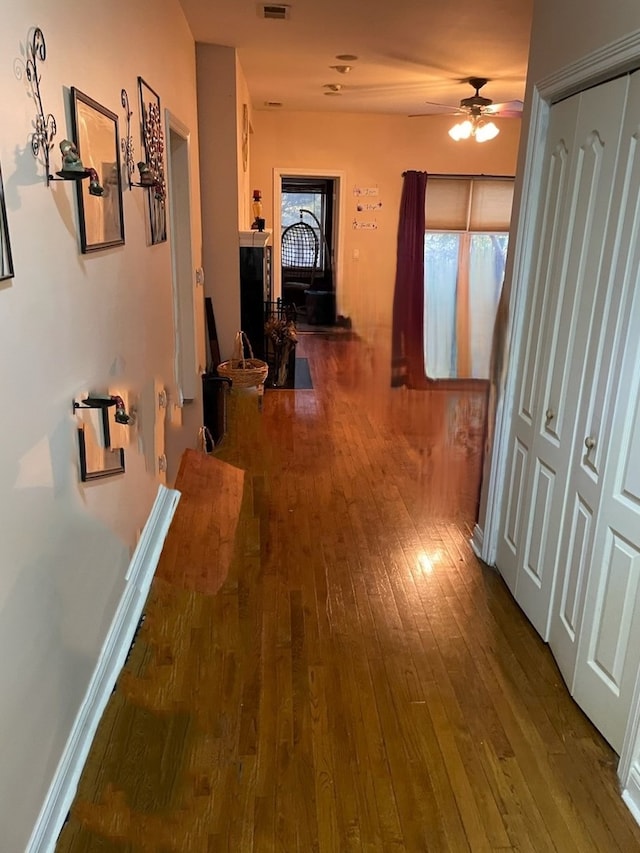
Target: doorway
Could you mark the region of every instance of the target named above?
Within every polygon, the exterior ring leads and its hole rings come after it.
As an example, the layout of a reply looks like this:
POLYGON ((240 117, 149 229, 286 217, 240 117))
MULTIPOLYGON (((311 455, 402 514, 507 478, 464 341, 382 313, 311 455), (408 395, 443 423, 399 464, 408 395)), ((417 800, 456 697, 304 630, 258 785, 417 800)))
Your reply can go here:
POLYGON ((190 130, 167 110, 165 114, 165 130, 167 169, 168 236, 170 242, 172 270, 173 322, 173 341, 167 344, 173 346, 174 372, 172 385, 165 396, 166 408, 159 412, 156 424, 155 446, 161 441, 166 461, 167 482, 174 481, 184 449, 184 435, 196 435, 202 418, 200 405, 195 405, 201 398, 201 377, 206 361, 204 346, 205 336, 204 315, 203 272, 194 270, 192 242, 190 151, 190 130))
POLYGON ((333 227, 335 191, 333 178, 283 177, 281 188, 281 231, 299 221, 309 225, 316 235, 318 243, 318 252, 314 283, 315 290, 333 292, 333 227))
POLYGON ((172 264, 174 323, 174 374, 181 406, 184 401, 195 399, 198 393, 199 383, 196 344, 195 286, 192 261, 189 156, 189 132, 170 113, 168 117, 167 140, 168 187, 169 218, 172 264))
MULTIPOLYGON (((313 277, 312 290, 319 294, 327 294, 327 297, 314 297, 311 301, 315 311, 318 305, 317 298, 330 299, 332 326, 340 308, 340 286, 342 270, 342 219, 341 212, 344 208, 344 174, 337 170, 310 170, 275 168, 274 173, 274 298, 288 298, 283 284, 282 251, 281 238, 284 230, 295 222, 304 221, 315 232, 318 243, 318 261, 313 277)), ((302 311, 299 320, 299 326, 305 327, 306 301, 306 297, 301 302, 302 311)))

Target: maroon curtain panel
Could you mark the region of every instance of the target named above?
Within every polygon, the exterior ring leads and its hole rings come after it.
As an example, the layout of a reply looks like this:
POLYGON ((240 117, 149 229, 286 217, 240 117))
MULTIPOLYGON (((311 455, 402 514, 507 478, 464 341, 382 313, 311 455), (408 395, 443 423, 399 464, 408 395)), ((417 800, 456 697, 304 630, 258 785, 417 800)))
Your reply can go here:
POLYGON ((393 312, 392 343, 392 369, 391 384, 395 387, 404 385, 413 388, 425 386, 424 354, 424 259, 425 203, 427 172, 408 171, 403 174, 403 186, 400 208, 397 247, 397 260, 393 312))

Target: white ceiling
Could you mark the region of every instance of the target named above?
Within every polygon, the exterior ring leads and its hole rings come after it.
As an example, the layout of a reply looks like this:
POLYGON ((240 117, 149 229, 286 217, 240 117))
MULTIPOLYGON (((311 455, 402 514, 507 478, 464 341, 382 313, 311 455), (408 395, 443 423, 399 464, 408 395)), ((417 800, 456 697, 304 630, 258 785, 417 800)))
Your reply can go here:
POLYGON ((458 106, 460 99, 474 94, 468 84, 459 82, 471 75, 490 79, 481 94, 497 103, 523 98, 533 0, 421 0, 289 0, 289 20, 263 20, 261 4, 252 0, 180 0, 196 41, 235 47, 251 93, 253 110, 265 109, 265 102, 280 102, 286 110, 323 110, 406 114, 442 112, 426 103, 431 101, 458 106), (343 84, 340 95, 325 95, 325 84, 343 84), (354 70, 342 75, 330 66, 350 63, 354 70), (335 59, 338 54, 356 54, 360 59, 348 63, 335 59))

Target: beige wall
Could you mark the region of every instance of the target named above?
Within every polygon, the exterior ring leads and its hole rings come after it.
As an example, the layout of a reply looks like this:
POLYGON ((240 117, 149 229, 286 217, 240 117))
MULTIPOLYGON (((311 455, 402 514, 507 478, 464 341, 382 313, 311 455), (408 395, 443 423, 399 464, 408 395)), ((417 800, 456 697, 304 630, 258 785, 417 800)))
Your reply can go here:
POLYGON ((536 82, 575 61, 623 37, 629 33, 640 29, 640 6, 637 0, 616 0, 612 4, 599 0, 581 0, 580 4, 573 0, 535 0, 529 63, 529 80, 536 82))
MULTIPOLYGON (((148 517, 158 486, 154 449, 144 437, 155 430, 154 381, 164 384, 175 404, 171 244, 147 245, 145 191, 124 191, 125 245, 83 256, 79 250, 75 186, 65 181, 46 186, 42 166, 33 158, 29 142, 36 112, 25 83, 11 72, 24 54, 28 33, 36 23, 45 32, 47 55, 39 70, 44 108, 56 116, 58 131, 52 152, 52 172, 60 168, 59 141, 71 134, 69 87, 74 86, 118 115, 121 134, 126 126, 119 92, 128 89, 136 154, 140 153, 137 80, 139 74, 160 94, 161 102, 190 132, 193 266, 200 265, 200 220, 194 42, 177 0, 163 2, 161 15, 154 0, 105 0, 80 7, 68 0, 53 4, 38 0, 4 3, 0 42, 5 71, 0 77, 0 153, 15 277, 0 283, 0 381, 4 411, 0 423, 0 717, 0 851, 24 850, 102 652, 102 647, 127 584, 125 578, 138 532, 148 517), (138 426, 119 429, 126 446, 126 474, 83 485, 79 480, 77 439, 71 401, 83 391, 116 393, 139 402, 138 426)), ((181 427, 175 417, 173 448, 195 442, 195 428, 181 427)))
POLYGON ((346 208, 343 212, 343 278, 337 282, 338 313, 351 317, 355 330, 367 339, 380 335, 389 341, 395 271, 398 215, 403 171, 413 169, 437 173, 514 174, 519 137, 519 120, 502 120, 501 133, 494 141, 482 144, 471 141, 454 143, 446 132, 453 122, 451 117, 412 118, 380 115, 278 112, 262 110, 253 112, 254 133, 251 139, 251 186, 262 189, 268 229, 273 223, 273 168, 306 169, 312 175, 334 170, 344 172, 346 180, 346 208), (353 192, 354 187, 379 187, 378 199, 383 207, 374 213, 355 214, 357 199, 353 192), (353 230, 353 218, 377 221, 378 230, 353 230))
POLYGON ((234 337, 240 323, 240 296, 238 230, 244 216, 239 193, 242 179, 238 132, 240 127, 239 106, 244 95, 239 89, 241 78, 235 48, 198 43, 197 48, 197 73, 201 188, 203 239, 203 261, 205 272, 205 292, 212 300, 222 359, 231 357, 234 337))
POLYGON ((242 146, 243 128, 243 110, 246 106, 249 131, 251 126, 251 98, 246 80, 240 64, 236 57, 236 136, 238 187, 237 197, 238 201, 239 230, 249 230, 252 219, 251 212, 251 194, 249 156, 249 143, 247 143, 247 150, 246 169, 243 160, 242 146))

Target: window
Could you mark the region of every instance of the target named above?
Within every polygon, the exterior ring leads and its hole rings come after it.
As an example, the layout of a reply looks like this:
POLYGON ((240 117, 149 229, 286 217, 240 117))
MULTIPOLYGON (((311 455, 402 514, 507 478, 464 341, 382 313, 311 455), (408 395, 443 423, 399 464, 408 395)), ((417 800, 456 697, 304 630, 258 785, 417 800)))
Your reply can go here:
POLYGON ((425 314, 424 318, 425 370, 427 376, 434 379, 465 378, 488 379, 494 321, 504 276, 513 191, 513 178, 446 178, 430 177, 427 182, 426 205, 426 227, 424 251, 425 281, 425 314))

